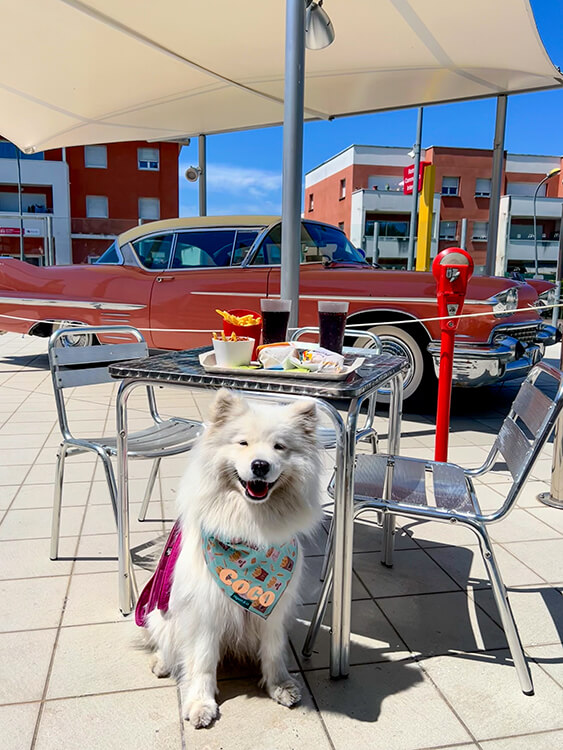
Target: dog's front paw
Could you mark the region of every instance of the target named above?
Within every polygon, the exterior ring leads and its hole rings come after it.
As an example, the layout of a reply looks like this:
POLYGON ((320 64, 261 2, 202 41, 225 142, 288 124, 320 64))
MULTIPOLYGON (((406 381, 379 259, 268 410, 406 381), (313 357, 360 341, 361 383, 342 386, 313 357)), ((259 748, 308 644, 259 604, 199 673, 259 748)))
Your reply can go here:
POLYGON ((208 700, 196 700, 184 706, 184 718, 188 719, 191 724, 196 728, 200 728, 207 727, 218 715, 218 705, 212 698, 208 700))
POLYGON ((161 656, 159 652, 153 654, 151 661, 151 670, 158 678, 162 678, 170 676, 171 671, 170 667, 165 663, 161 656))
POLYGON ((298 703, 301 699, 301 691, 299 685, 296 681, 289 679, 280 684, 269 687, 268 692, 271 698, 282 705, 288 707, 290 707, 298 703))

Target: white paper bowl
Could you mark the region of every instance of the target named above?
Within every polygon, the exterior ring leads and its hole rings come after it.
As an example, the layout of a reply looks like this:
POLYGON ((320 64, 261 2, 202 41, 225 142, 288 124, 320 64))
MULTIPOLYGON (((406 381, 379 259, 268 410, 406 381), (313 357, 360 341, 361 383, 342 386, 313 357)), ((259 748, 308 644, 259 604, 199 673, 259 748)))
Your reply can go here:
POLYGON ((217 365, 224 367, 236 367, 250 364, 255 341, 251 338, 246 338, 235 341, 213 339, 213 346, 217 365))

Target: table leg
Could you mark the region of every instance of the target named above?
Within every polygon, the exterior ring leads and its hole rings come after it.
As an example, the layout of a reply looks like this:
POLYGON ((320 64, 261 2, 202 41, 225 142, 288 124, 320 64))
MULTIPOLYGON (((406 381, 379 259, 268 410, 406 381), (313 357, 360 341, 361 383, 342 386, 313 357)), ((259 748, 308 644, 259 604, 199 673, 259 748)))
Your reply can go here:
POLYGON ((131 561, 129 535, 129 507, 128 484, 127 437, 127 401, 130 391, 139 384, 125 380, 120 385, 116 400, 117 450, 117 487, 118 543, 119 605, 123 615, 130 614, 134 606, 131 576, 131 561))
MULTIPOLYGON (((391 396, 389 410, 388 448, 387 452, 392 456, 399 454, 401 428, 403 393, 403 377, 400 373, 391 379, 390 384, 391 396)), ((383 544, 381 562, 387 567, 392 567, 393 561, 395 526, 395 515, 384 514, 383 521, 383 544)), ((387 467, 384 488, 384 498, 391 499, 393 475, 393 462, 389 462, 387 467)))
POLYGON ((333 596, 330 674, 332 678, 346 677, 349 673, 349 661, 351 612, 353 533, 353 504, 354 462, 357 424, 360 402, 354 398, 349 405, 342 448, 337 453, 334 519, 333 596))

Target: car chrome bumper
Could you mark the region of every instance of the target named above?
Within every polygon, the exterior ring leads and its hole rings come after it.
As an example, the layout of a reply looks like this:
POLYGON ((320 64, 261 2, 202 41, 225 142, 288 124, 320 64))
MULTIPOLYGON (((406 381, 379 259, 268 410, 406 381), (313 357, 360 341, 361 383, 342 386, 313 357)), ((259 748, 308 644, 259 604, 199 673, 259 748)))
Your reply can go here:
MULTIPOLYGON (((561 333, 554 327, 543 323, 538 326, 535 343, 526 344, 513 337, 505 335, 496 337, 491 345, 456 345, 454 350, 453 367, 453 383, 458 386, 473 387, 493 384, 500 381, 526 375, 533 365, 543 358, 546 346, 560 341, 561 333)), ((433 358, 435 373, 438 378, 440 358, 440 342, 431 342, 427 348, 433 358)))

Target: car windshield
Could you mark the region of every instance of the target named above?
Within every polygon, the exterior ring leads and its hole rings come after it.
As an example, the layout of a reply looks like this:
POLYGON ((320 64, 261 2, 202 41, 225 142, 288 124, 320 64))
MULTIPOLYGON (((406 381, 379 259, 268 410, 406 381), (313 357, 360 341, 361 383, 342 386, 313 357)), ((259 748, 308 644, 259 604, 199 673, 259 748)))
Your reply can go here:
MULTIPOLYGON (((343 232, 335 227, 309 222, 303 222, 301 232, 301 263, 351 263, 366 264, 365 258, 362 252, 354 247, 343 232)), ((277 224, 268 233, 252 261, 253 265, 275 265, 281 263, 281 224, 277 224)))

